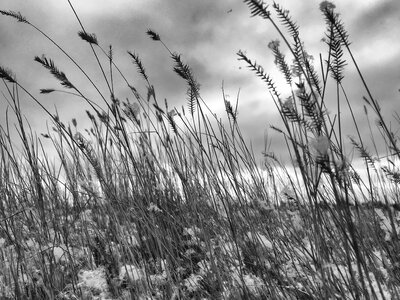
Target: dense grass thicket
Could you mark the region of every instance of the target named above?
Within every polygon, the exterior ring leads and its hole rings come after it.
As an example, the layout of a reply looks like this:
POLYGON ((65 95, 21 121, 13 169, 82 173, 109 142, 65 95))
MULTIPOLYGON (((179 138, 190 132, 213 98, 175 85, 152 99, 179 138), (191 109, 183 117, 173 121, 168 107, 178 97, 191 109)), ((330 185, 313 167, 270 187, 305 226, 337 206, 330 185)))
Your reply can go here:
POLYGON ((280 162, 273 153, 266 152, 264 165, 259 164, 240 130, 237 107, 223 95, 226 111, 225 122, 213 114, 203 100, 194 73, 178 54, 172 52, 155 31, 148 29, 148 36, 166 50, 174 65, 173 69, 187 84, 187 106, 181 109, 170 107, 157 92, 138 54, 129 51, 127 55, 141 76, 147 93, 143 95, 120 70, 113 60, 112 48, 103 49, 95 35, 82 30, 79 35, 95 57, 108 91, 104 93, 74 59, 40 29, 18 12, 0 10, 1 14, 33 28, 46 37, 86 76, 90 87, 98 92, 97 99, 91 99, 48 56, 35 57, 35 61, 49 71, 63 86, 63 90, 43 88, 41 94, 72 93, 92 108, 87 114, 92 126, 83 130, 75 119, 65 124, 20 83, 8 68, 0 67, 3 99, 16 118, 21 156, 15 149, 16 141, 12 138, 9 127, 0 128, 0 299, 320 299, 400 299, 400 252, 399 173, 395 163, 399 157, 398 137, 381 114, 380 106, 367 86, 351 51, 349 37, 333 4, 324 0, 320 5, 321 15, 326 25, 326 52, 317 63, 312 61, 300 37, 298 25, 291 19, 289 12, 276 3, 269 7, 260 0, 244 0, 253 16, 262 18, 276 29, 279 39, 269 42, 272 57, 287 82, 286 91, 279 91, 274 81, 254 59, 239 50, 238 59, 263 81, 282 120, 283 128, 271 127, 282 135, 292 162, 291 167, 280 162), (344 67, 354 68, 359 74, 365 95, 365 112, 375 116, 379 135, 363 137, 353 114, 352 102, 346 95, 344 67), (53 125, 49 132, 39 135, 32 131, 21 110, 20 98, 32 100, 46 112, 53 125), (351 147, 355 149, 363 161, 366 175, 361 178, 346 155, 351 147), (346 110, 354 122, 354 136, 347 138, 343 133, 341 115, 346 110), (114 85, 123 81, 132 93, 128 99, 122 101, 114 85), (51 141, 57 155, 55 163, 43 145, 44 140, 51 141), (369 153, 366 145, 385 145, 386 152, 369 153), (337 108, 327 112, 327 104, 337 108), (292 95, 282 99, 281 92, 292 95))

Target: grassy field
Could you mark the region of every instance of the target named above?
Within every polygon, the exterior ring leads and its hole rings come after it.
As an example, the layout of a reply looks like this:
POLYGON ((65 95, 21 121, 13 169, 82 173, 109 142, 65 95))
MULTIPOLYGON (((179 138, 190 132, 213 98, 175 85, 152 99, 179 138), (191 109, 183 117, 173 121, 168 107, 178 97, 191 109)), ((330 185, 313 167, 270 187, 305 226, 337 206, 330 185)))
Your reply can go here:
MULTIPOLYGON (((82 30, 79 35, 96 59, 108 91, 105 95, 72 57, 61 48, 59 52, 79 68, 104 101, 96 104, 47 56, 34 58, 62 84, 64 90, 44 89, 40 93, 56 96, 63 92, 73 93, 92 108, 86 113, 92 127, 82 130, 74 118, 67 124, 62 123, 58 114, 52 113, 16 79, 8 69, 0 67, 3 96, 16 118, 21 156, 15 150, 16 144, 7 126, 0 131, 0 299, 321 299, 400 299, 400 232, 399 173, 395 163, 399 157, 398 137, 382 116, 380 106, 371 93, 360 71, 366 110, 377 119, 378 135, 362 137, 344 86, 344 68, 352 66, 359 70, 350 48, 349 37, 333 5, 325 0, 319 7, 326 26, 326 54, 315 67, 300 38, 298 26, 278 3, 268 7, 258 0, 245 0, 252 16, 262 17, 267 25, 277 29, 281 41, 271 41, 268 46, 277 67, 285 77, 290 97, 283 99, 273 79, 242 50, 237 53, 238 59, 266 84, 277 112, 281 116, 283 127, 270 129, 279 132, 286 143, 292 166, 280 162, 273 153, 265 152, 264 164, 260 165, 240 129, 237 107, 223 95, 227 115, 224 122, 208 108, 200 93, 200 86, 191 69, 178 54, 171 51, 156 32, 148 30, 148 36, 166 50, 174 65, 174 72, 187 83, 187 106, 181 109, 170 107, 157 93, 137 53, 128 52, 128 56, 143 79, 146 95, 140 94, 114 63, 111 49, 103 49, 95 35, 82 30), (34 133, 20 110, 21 96, 28 97, 46 112, 53 127, 45 134, 34 133), (365 176, 360 176, 346 155, 345 147, 355 149, 364 163, 365 176), (343 136, 341 115, 346 110, 354 122, 355 136, 350 138, 343 136), (116 79, 125 83, 132 93, 130 99, 120 100, 114 87, 116 79), (49 157, 42 141, 50 141, 56 153, 56 161, 49 157), (385 152, 371 154, 366 147, 378 143, 385 146, 385 152), (281 49, 289 49, 291 56, 288 61, 281 49), (327 113, 327 102, 337 110, 327 113), (334 93, 327 93, 328 86, 333 87, 334 93)), ((3 17, 9 17, 35 29, 53 42, 43 31, 17 12, 0 11, 3 17)))

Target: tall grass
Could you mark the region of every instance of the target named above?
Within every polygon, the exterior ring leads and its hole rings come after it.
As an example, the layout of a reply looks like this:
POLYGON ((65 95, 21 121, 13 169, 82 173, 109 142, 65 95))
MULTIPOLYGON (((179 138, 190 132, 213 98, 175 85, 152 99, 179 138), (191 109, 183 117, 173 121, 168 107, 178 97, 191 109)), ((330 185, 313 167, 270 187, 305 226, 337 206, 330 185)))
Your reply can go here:
POLYGON ((259 0, 245 0, 253 16, 260 16, 277 30, 283 45, 292 56, 293 64, 288 63, 279 40, 273 41, 268 45, 277 66, 284 76, 291 96, 284 100, 273 80, 258 63, 239 50, 238 57, 266 84, 284 127, 272 127, 284 137, 293 166, 294 174, 271 153, 265 153, 266 163, 260 167, 240 128, 237 107, 223 95, 227 119, 225 123, 208 108, 200 93, 200 87, 190 67, 152 30, 147 31, 148 36, 166 50, 173 63, 173 71, 185 81, 187 86, 187 106, 177 109, 160 98, 138 54, 129 50, 127 55, 142 78, 147 94, 143 95, 120 70, 114 60, 112 48, 103 49, 95 34, 87 33, 72 4, 68 1, 81 27, 79 35, 92 52, 107 89, 105 94, 73 58, 43 31, 17 12, 0 10, 2 14, 32 27, 47 38, 81 71, 103 102, 97 103, 56 65, 55 61, 45 56, 35 57, 35 61, 49 71, 64 89, 42 88, 41 95, 66 93, 79 97, 92 108, 86 113, 92 127, 83 130, 76 119, 65 125, 57 113, 52 113, 5 68, 0 68, 5 100, 16 117, 18 134, 22 149, 21 156, 16 151, 9 124, 0 130, 0 299, 388 299, 399 298, 400 265, 398 234, 398 172, 394 162, 399 153, 396 136, 384 119, 379 105, 367 85, 350 48, 349 37, 332 3, 324 1, 320 7, 326 26, 327 53, 316 69, 300 37, 299 28, 286 10, 275 2, 271 8, 259 0), (365 103, 376 115, 380 135, 373 142, 385 144, 387 153, 370 154, 357 123, 345 86, 344 67, 356 66, 366 93, 365 103), (22 112, 20 97, 28 97, 44 110, 53 124, 53 129, 39 137, 31 129, 22 112), (366 179, 361 178, 346 155, 350 143, 365 161, 366 179), (348 139, 344 136, 342 114, 347 109, 354 122, 355 136, 348 139), (125 82, 131 93, 130 99, 120 100, 115 85, 120 81, 125 82), (44 139, 51 141, 58 160, 53 161, 43 143, 44 139), (336 112, 327 113, 327 102, 335 101, 336 112), (376 163, 384 155, 389 165, 380 168, 376 163), (326 93, 329 85, 335 86, 336 94, 326 93), (348 53, 351 61, 345 61, 343 53, 348 53))

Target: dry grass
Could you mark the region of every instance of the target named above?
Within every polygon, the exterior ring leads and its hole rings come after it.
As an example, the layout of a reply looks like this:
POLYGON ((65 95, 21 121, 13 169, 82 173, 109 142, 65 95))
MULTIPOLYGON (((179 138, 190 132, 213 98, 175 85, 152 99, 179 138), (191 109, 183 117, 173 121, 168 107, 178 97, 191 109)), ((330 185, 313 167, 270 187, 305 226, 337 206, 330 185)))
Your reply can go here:
MULTIPOLYGON (((304 47, 296 25, 285 10, 275 3, 270 10, 260 1, 246 0, 253 16, 260 16, 276 28, 285 47, 290 50, 294 64, 288 64, 277 40, 269 44, 277 66, 285 77, 291 97, 283 100, 273 81, 263 68, 240 51, 238 55, 267 85, 285 128, 272 128, 282 133, 294 166, 294 176, 270 153, 266 153, 265 166, 259 166, 241 134, 236 108, 224 97, 228 121, 226 126, 208 109, 200 94, 200 88, 190 67, 183 62, 179 54, 172 53, 156 32, 149 30, 148 36, 163 46, 172 58, 175 72, 187 83, 187 110, 179 110, 159 101, 155 90, 138 55, 129 51, 130 57, 145 83, 147 94, 144 98, 119 70, 112 57, 112 49, 103 50, 95 35, 82 30, 78 35, 90 46, 108 88, 108 95, 103 94, 81 67, 60 47, 61 52, 77 65, 105 102, 98 106, 75 86, 73 80, 60 70, 54 61, 44 56, 34 59, 53 74, 66 90, 42 89, 43 94, 67 92, 79 97, 93 109, 87 113, 92 126, 83 132, 74 118, 70 124, 64 124, 19 83, 7 68, 0 68, 5 98, 15 115, 23 154, 17 155, 8 128, 0 128, 0 299, 398 299, 400 283, 398 173, 394 162, 399 153, 397 138, 385 121, 361 74, 366 94, 365 102, 377 116, 380 135, 373 142, 386 144, 386 161, 370 154, 355 122, 355 137, 347 141, 342 134, 341 110, 348 110, 355 121, 350 101, 345 94, 343 68, 349 63, 359 68, 350 50, 348 34, 330 2, 323 2, 320 7, 326 22, 327 55, 321 63, 323 69, 319 77, 304 47), (38 138, 25 121, 18 100, 22 93, 40 105, 53 122, 53 130, 38 138), (360 178, 344 153, 350 142, 364 160, 368 176, 366 181, 360 178), (113 86, 116 79, 126 82, 132 93, 131 100, 121 101, 113 86), (57 153, 57 162, 53 164, 42 144, 43 139, 50 139, 57 153), (338 111, 328 114, 325 105, 334 99, 338 111), (337 88, 335 96, 324 93, 330 84, 337 88), (344 60, 344 52, 349 52, 350 62, 344 60), (103 69, 102 61, 108 62, 109 70, 103 69), (378 160, 387 167, 377 167, 378 160), (277 24, 272 17, 273 12, 277 17, 277 24)), ((48 36, 19 13, 0 11, 3 15, 14 18, 48 36)))

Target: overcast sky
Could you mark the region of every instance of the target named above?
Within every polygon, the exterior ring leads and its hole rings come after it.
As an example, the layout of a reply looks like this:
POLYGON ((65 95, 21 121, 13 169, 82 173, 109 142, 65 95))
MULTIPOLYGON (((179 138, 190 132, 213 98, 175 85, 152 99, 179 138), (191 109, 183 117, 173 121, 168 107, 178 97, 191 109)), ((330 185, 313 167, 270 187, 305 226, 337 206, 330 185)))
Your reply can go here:
MULTIPOLYGON (((173 73, 173 64, 169 55, 160 44, 149 39, 145 31, 150 28, 159 33, 171 50, 181 53, 184 61, 190 65, 201 86, 201 96, 219 114, 223 116, 223 103, 221 89, 222 81, 230 100, 234 101, 240 89, 239 112, 239 121, 246 138, 253 143, 254 151, 259 154, 263 151, 265 130, 272 124, 278 124, 277 113, 264 84, 249 71, 243 62, 237 60, 236 52, 241 49, 251 58, 262 64, 267 72, 273 75, 278 84, 283 81, 273 63, 273 58, 267 47, 269 41, 279 36, 270 23, 259 18, 250 18, 249 8, 240 0, 114 0, 72 0, 75 7, 88 33, 96 33, 99 43, 105 48, 113 44, 115 61, 124 73, 139 90, 143 90, 144 85, 126 52, 128 50, 139 54, 160 99, 166 98, 172 106, 186 106, 185 93, 185 83, 173 73)), ((349 34, 355 56, 375 97, 381 101, 384 114, 390 117, 395 111, 400 112, 400 0, 341 0, 334 1, 349 34)), ((44 54, 53 59, 58 67, 67 74, 68 78, 94 99, 98 98, 85 79, 56 48, 32 28, 0 15, 0 65, 12 69, 21 84, 31 91, 48 108, 54 113, 56 107, 63 121, 69 122, 74 116, 84 128, 85 107, 79 99, 58 94, 40 95, 39 88, 60 88, 59 84, 49 73, 33 60, 34 56, 44 54)), ((99 71, 87 43, 81 41, 77 34, 80 28, 67 2, 62 0, 1 0, 0 9, 19 11, 32 23, 42 29, 75 58, 106 92, 105 84, 98 75, 99 71)), ((277 2, 289 10, 300 27, 301 36, 309 53, 318 58, 320 53, 325 56, 326 47, 321 40, 324 35, 325 24, 319 9, 319 1, 302 1, 286 0, 277 2)), ((351 100, 362 128, 366 128, 362 114, 362 97, 365 93, 352 65, 348 65, 344 85, 351 100)), ((33 128, 39 132, 45 132, 46 118, 34 102, 23 96, 20 103, 33 128)), ((122 81, 117 87, 117 97, 124 99, 128 94, 122 81)), ((3 96, 0 102, 1 121, 4 125, 6 101, 3 96)), ((281 144, 274 132, 268 131, 275 150, 281 144)), ((290 93, 283 87, 280 91, 284 96, 290 93)), ((347 128, 352 126, 348 121, 347 128)))

